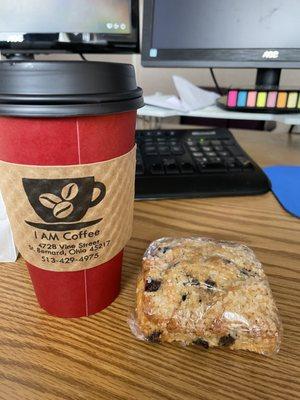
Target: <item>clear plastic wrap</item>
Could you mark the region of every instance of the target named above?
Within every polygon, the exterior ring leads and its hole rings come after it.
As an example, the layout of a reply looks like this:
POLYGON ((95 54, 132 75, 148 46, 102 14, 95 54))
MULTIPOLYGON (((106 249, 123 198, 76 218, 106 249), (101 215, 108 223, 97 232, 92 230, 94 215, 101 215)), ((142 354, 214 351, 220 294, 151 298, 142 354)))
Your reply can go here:
POLYGON ((130 329, 138 339, 154 342, 178 342, 184 345, 194 344, 207 348, 218 346, 252 351, 267 355, 278 353, 280 344, 282 328, 277 309, 266 277, 261 264, 251 249, 244 245, 232 242, 218 241, 206 238, 192 237, 188 238, 162 238, 152 242, 144 254, 141 272, 137 280, 136 299, 136 308, 129 320, 130 329))

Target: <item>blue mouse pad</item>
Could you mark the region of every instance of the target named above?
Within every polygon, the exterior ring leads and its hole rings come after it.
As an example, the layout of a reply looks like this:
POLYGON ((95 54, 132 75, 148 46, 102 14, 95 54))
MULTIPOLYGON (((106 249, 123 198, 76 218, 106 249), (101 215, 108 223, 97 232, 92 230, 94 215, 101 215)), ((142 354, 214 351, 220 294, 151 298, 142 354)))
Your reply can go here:
POLYGON ((294 216, 300 218, 300 166, 272 166, 264 168, 264 171, 270 180, 272 185, 272 191, 277 199, 285 210, 292 214, 294 216))

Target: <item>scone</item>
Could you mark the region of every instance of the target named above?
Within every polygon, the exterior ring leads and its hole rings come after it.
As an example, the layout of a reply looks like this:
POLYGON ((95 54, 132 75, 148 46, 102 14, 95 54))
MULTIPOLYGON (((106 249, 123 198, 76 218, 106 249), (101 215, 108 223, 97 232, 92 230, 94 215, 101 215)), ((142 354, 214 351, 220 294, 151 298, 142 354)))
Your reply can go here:
POLYGON ((142 269, 137 284, 136 329, 146 340, 154 342, 180 342, 184 344, 195 344, 207 348, 217 346, 227 346, 233 349, 249 350, 264 354, 271 354, 279 351, 281 327, 277 309, 269 286, 261 264, 255 256, 252 250, 243 245, 231 242, 217 241, 205 238, 162 238, 152 243, 144 255, 142 269))

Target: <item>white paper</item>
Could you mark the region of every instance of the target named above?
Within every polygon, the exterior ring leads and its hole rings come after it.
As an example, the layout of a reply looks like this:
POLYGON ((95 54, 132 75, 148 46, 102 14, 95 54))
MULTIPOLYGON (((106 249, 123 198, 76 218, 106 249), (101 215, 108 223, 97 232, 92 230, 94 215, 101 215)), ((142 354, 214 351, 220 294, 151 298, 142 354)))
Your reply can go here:
POLYGON ((187 110, 190 111, 207 107, 215 103, 216 99, 220 97, 219 95, 213 92, 201 89, 184 78, 174 75, 173 78, 174 84, 175 86, 183 107, 187 110))
POLYGON ((213 92, 207 91, 200 88, 190 82, 184 78, 174 75, 173 79, 176 90, 178 94, 178 97, 174 95, 165 95, 158 92, 153 95, 144 97, 145 104, 164 108, 171 109, 182 112, 187 112, 199 109, 201 109, 214 104, 219 95, 213 92))
POLYGON ((6 212, 5 206, 0 192, 0 262, 12 262, 16 261, 18 254, 17 250, 15 246, 11 229, 9 221, 6 212))
POLYGON ((151 105, 153 106, 165 108, 175 110, 182 111, 182 106, 181 102, 177 96, 173 95, 164 95, 160 92, 156 92, 154 95, 146 96, 144 96, 144 100, 145 104, 151 105))

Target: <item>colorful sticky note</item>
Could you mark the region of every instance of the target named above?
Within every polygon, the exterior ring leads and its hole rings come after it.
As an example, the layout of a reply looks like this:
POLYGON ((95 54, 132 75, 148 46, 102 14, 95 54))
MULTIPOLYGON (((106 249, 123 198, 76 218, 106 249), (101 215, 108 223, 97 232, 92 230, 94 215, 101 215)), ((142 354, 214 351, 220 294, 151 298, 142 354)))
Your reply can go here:
POLYGON ((238 95, 237 104, 238 107, 244 107, 246 106, 247 98, 247 91, 243 90, 245 91, 239 91, 238 95))
POLYGON ((287 98, 287 92, 280 92, 278 93, 277 102, 277 108, 284 108, 286 106, 287 98))
POLYGON ((255 91, 250 91, 248 92, 247 103, 247 107, 255 107, 256 103, 257 92, 255 91))
POLYGON ((288 108, 296 108, 298 96, 298 92, 290 92, 288 96, 287 107, 288 108))
POLYGON ((276 91, 272 91, 268 93, 267 102, 267 107, 270 108, 274 108, 276 107, 277 93, 276 91))
POLYGON ((228 92, 227 99, 227 106, 231 107, 235 107, 237 102, 237 98, 238 92, 237 90, 231 90, 228 92))
POLYGON ((257 99, 257 101, 256 106, 259 107, 265 107, 266 105, 267 96, 267 92, 258 92, 257 99))

